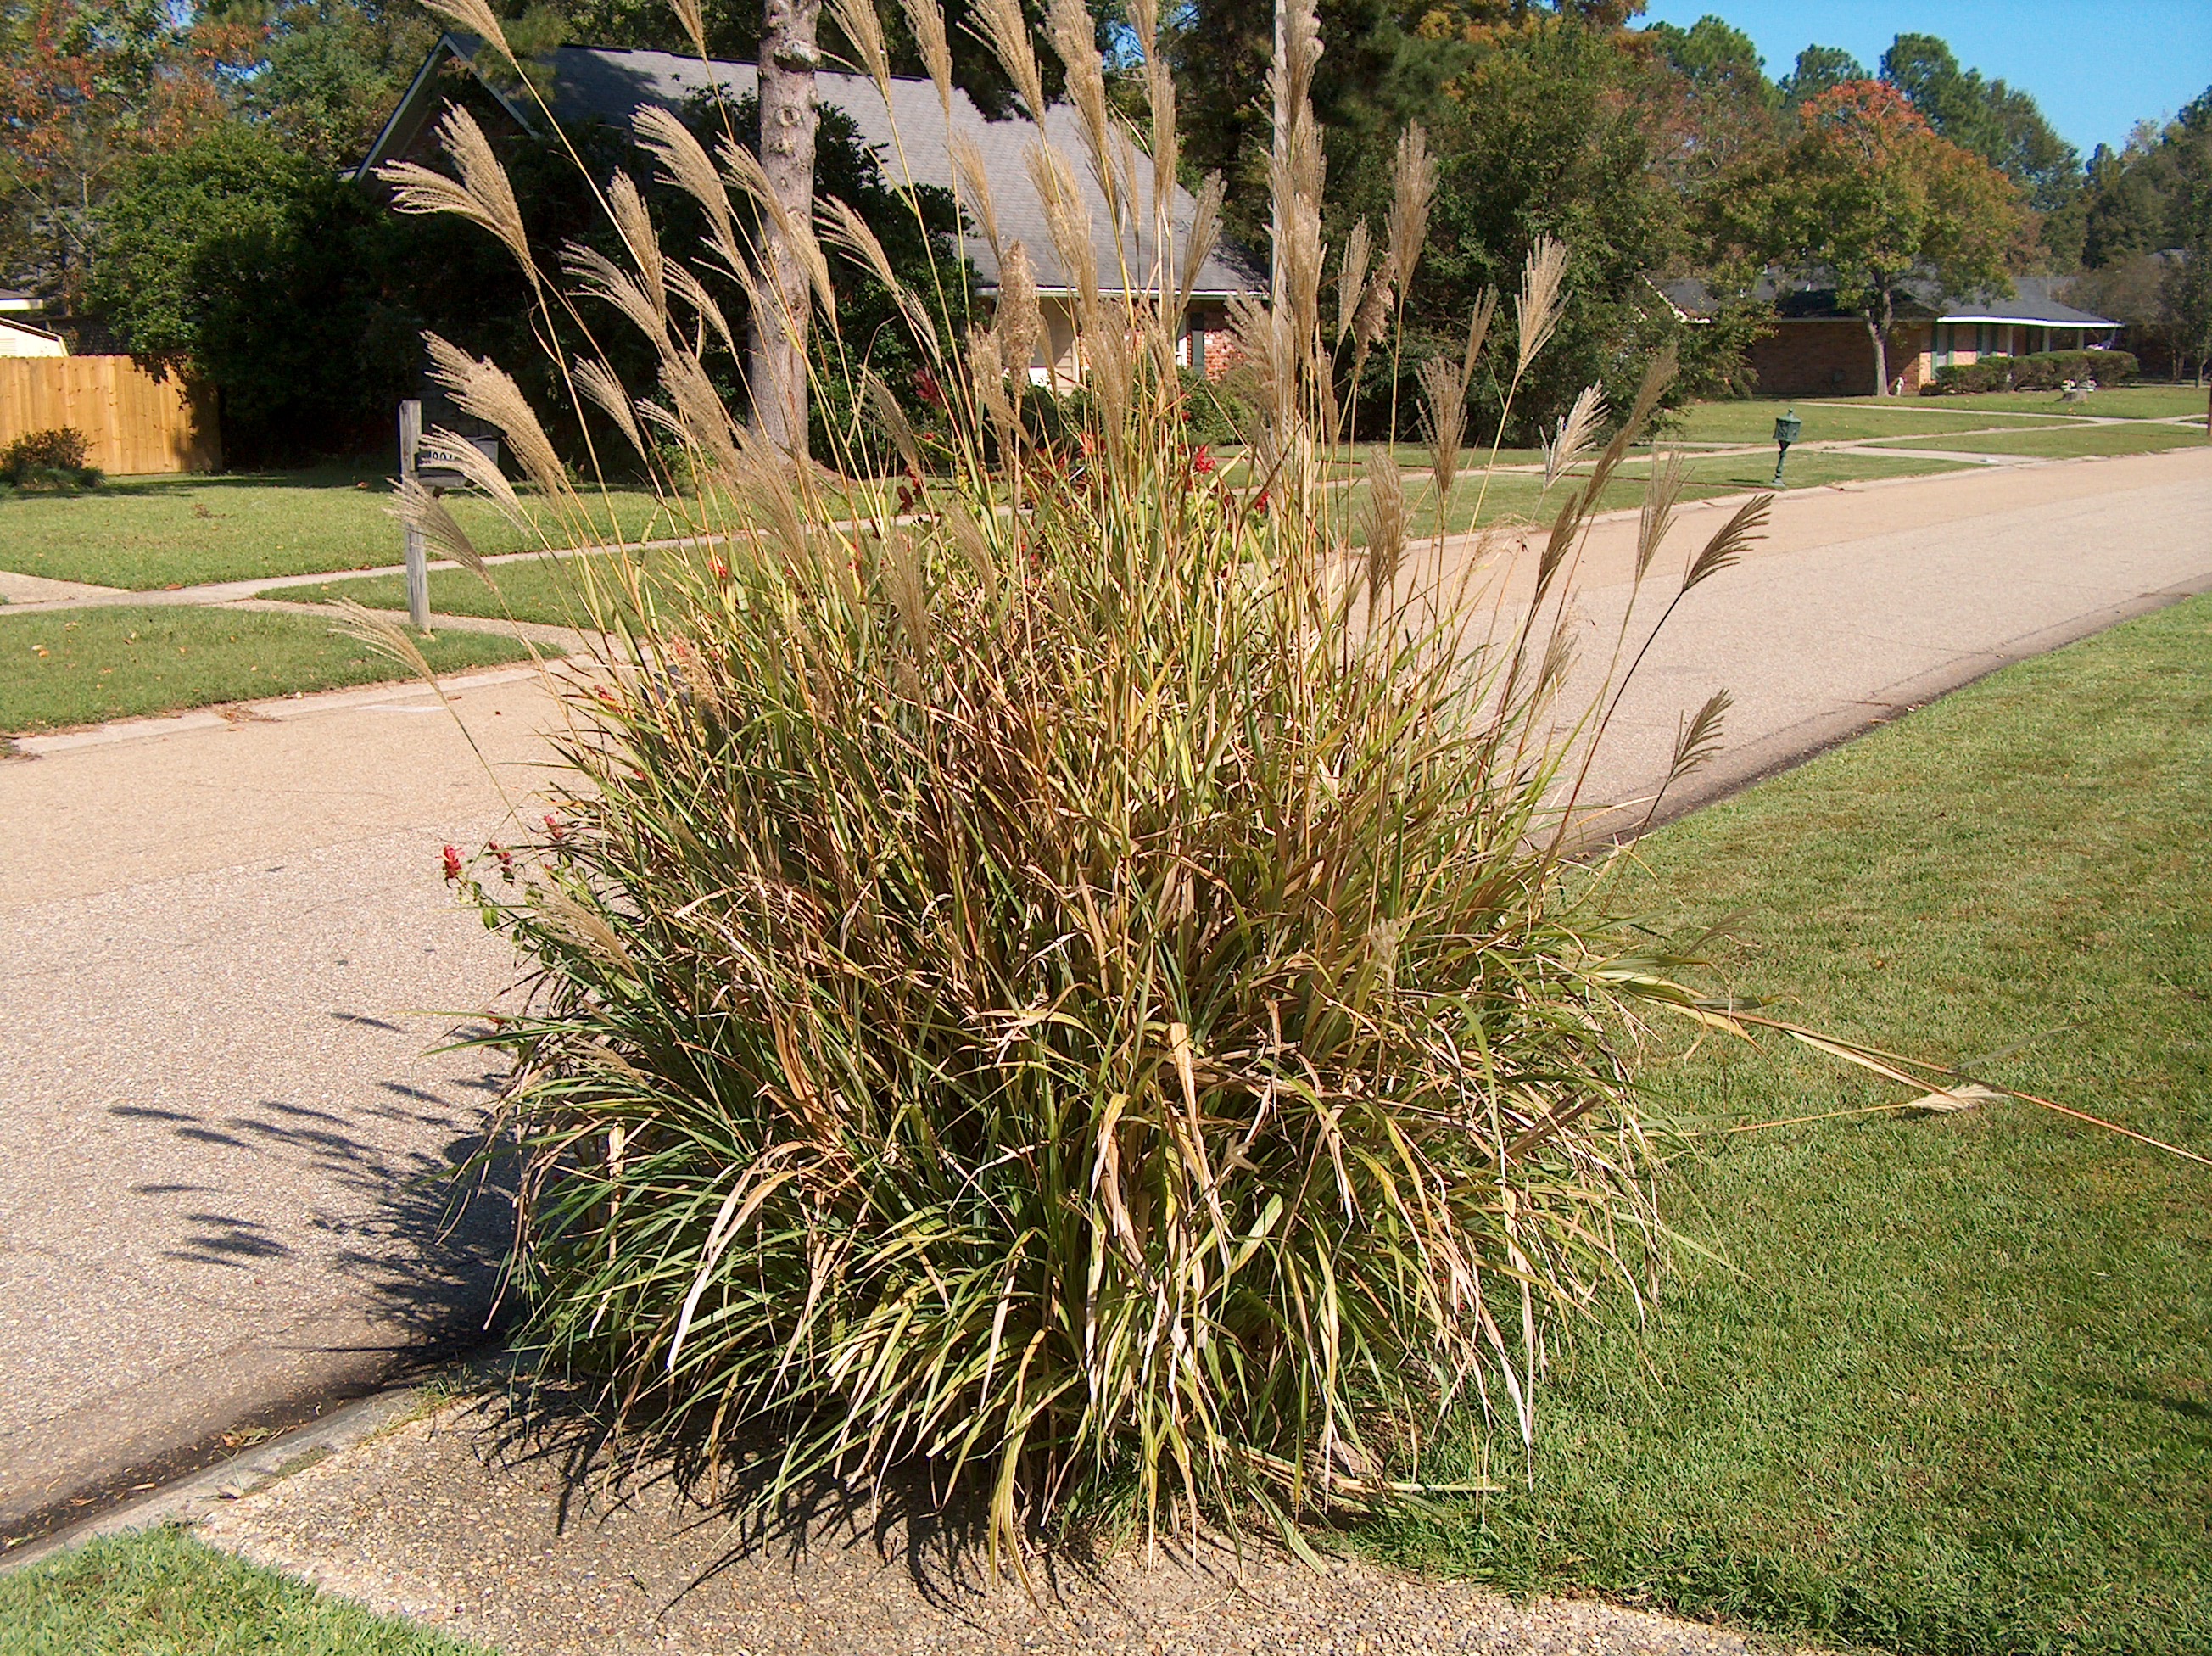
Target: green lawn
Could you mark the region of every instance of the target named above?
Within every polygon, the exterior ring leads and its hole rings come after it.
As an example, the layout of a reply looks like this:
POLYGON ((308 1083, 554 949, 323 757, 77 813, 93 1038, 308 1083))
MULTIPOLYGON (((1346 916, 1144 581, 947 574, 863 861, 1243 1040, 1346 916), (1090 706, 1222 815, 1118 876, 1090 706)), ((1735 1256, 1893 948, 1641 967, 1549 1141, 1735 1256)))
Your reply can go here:
MULTIPOLYGON (((605 557, 545 557, 490 565, 496 591, 472 574, 458 569, 430 571, 429 594, 433 613, 501 618, 565 626, 589 625, 588 606, 582 601, 581 576, 587 565, 595 574, 611 568, 605 557)), ((267 596, 303 602, 326 602, 343 597, 375 609, 404 609, 405 599, 404 576, 367 577, 271 591, 267 596)), ((661 578, 674 568, 678 553, 662 551, 644 554, 648 581, 661 578)))
POLYGON ((1911 440, 1882 446, 1887 449, 1948 448, 1954 451, 2051 457, 2106 456, 2151 452, 2176 447, 2206 446, 2205 433, 2175 425, 2133 423, 2127 424, 2085 425, 1942 440, 1911 440))
POLYGON ((461 1642, 396 1618, 380 1616, 280 1574, 207 1547, 180 1529, 159 1528, 93 1541, 0 1578, 0 1656, 489 1656, 483 1647, 461 1642))
MULTIPOLYGON (((351 638, 332 634, 331 621, 303 614, 179 606, 110 606, 0 616, 0 733, 19 734, 187 708, 404 678, 409 670, 351 638)), ((446 631, 422 644, 432 667, 444 673, 526 659, 528 651, 518 640, 478 632, 446 631)))
MULTIPOLYGON (((297 473, 216 477, 168 476, 119 478, 75 496, 9 494, 0 497, 0 569, 137 590, 396 564, 403 557, 402 531, 388 513, 389 485, 368 473, 325 469, 297 473)), ((611 527, 640 539, 672 532, 671 521, 649 493, 623 490, 594 503, 595 525, 550 527, 557 543, 603 538, 611 527)), ((458 494, 447 497, 458 521, 486 554, 526 550, 528 543, 482 501, 458 494)))
MULTIPOLYGON (((1510 1458, 1510 1493, 1370 1535, 1387 1556, 1525 1588, 1570 1586, 1758 1627, 1944 1656, 2185 1656, 2212 1647, 2212 1171, 2018 1102, 1915 1120, 1869 1116, 1695 1141, 1660 1185, 1673 1225, 1707 1251, 1679 1245, 1655 1322, 1642 1337, 1612 1313, 1560 1353, 1541 1403, 1532 1487, 1510 1458)), ((1947 1061, 2203 1152, 2212 1152, 2212 849, 2203 828, 2204 778, 2212 773, 2212 600, 2196 600, 1996 676, 1645 841, 1625 898, 1668 934, 1741 915, 1720 974, 1733 989, 1780 997, 1803 1020, 1883 1046, 1947 1061)), ((1656 1076, 1654 1103, 1680 1120, 1753 1123, 1899 1098, 1811 1053, 1762 1054, 1711 1037, 1692 1058, 1656 1076)))
POLYGON ((1677 414, 1662 434, 1662 441, 1771 444, 1775 418, 1793 410, 1803 422, 1800 441, 1844 441, 1896 435, 1928 435, 1987 428, 1992 425, 2034 425, 2043 422, 2011 417, 1988 417, 1993 411, 1954 407, 1975 399, 1876 399, 1869 398, 1848 401, 1768 399, 1717 401, 1693 405, 1677 414))
POLYGON ((2208 393, 2203 388, 2171 385, 2133 385, 2099 390, 2085 404, 2062 406, 2056 391, 1990 393, 1913 399, 1916 406, 2000 412, 2051 412, 2055 411, 2087 412, 2104 417, 2151 419, 2205 415, 2208 393))
MULTIPOLYGON (((1814 452, 1792 455, 1785 482, 1792 489, 1892 477, 1922 476, 1965 468, 1969 463, 1885 454, 1814 452)), ((1540 477, 1525 473, 1503 473, 1493 478, 1482 501, 1483 523, 1548 521, 1565 499, 1564 482, 1545 490, 1540 477)), ((1771 456, 1753 455, 1689 457, 1684 499, 1700 499, 1769 487, 1773 470, 1771 456)), ((1649 475, 1649 458, 1638 455, 1626 461, 1607 487, 1601 505, 1607 511, 1639 507, 1649 475)), ((1458 533, 1471 528, 1481 478, 1477 473, 1463 474, 1453 495, 1447 533, 1458 533)), ((1407 487, 1414 535, 1435 533, 1434 491, 1426 482, 1409 478, 1407 487)), ((1356 527, 1367 490, 1363 483, 1349 491, 1350 508, 1356 527)))

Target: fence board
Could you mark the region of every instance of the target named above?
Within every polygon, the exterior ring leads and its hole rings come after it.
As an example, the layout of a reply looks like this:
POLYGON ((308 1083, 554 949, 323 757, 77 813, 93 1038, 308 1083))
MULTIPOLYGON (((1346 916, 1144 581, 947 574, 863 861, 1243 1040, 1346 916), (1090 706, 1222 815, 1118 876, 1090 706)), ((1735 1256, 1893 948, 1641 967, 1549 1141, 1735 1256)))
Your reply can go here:
POLYGON ((220 442, 211 398, 188 389, 174 373, 159 381, 126 356, 88 356, 58 358, 0 358, 0 447, 25 433, 64 426, 75 426, 88 438, 88 462, 112 475, 212 471, 221 464, 220 442))

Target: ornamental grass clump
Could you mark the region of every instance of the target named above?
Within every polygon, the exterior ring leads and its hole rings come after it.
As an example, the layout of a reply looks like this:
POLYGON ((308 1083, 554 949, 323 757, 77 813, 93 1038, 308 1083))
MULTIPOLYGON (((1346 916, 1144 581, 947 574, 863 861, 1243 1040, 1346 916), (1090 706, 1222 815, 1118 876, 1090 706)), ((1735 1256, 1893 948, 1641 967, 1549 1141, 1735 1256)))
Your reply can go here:
MULTIPOLYGON (((1441 538, 1412 548, 1395 467, 1350 490, 1328 480, 1346 362, 1380 344, 1425 218, 1425 151, 1407 145, 1407 203, 1372 270, 1362 233, 1324 334, 1320 143, 1306 92, 1320 47, 1310 0, 1285 5, 1274 79, 1273 291, 1234 317, 1257 411, 1239 482, 1189 443, 1175 345, 1219 197, 1175 222, 1172 84, 1153 74, 1150 132, 1133 132, 1105 102, 1087 12, 1061 0, 1052 21, 1089 153, 1030 156, 1073 299, 1086 387, 1066 441, 1042 441, 1019 412, 1041 326, 1020 245, 1000 248, 1000 303, 945 344, 920 295, 878 267, 910 317, 945 415, 930 440, 842 338, 820 279, 815 368, 863 384, 834 480, 757 441, 714 395, 705 359, 737 348, 686 248, 661 249, 628 180, 607 189, 631 262, 572 252, 567 283, 532 269, 548 325, 618 311, 660 354, 659 386, 625 388, 602 359, 572 364, 570 381, 647 468, 680 448, 691 555, 577 562, 577 603, 605 639, 593 670, 563 681, 565 769, 538 843, 453 874, 533 965, 532 999, 491 1038, 515 1062, 507 1107, 525 1165, 514 1275, 545 1362, 593 1383, 630 1427, 683 1433, 771 1501, 824 1475, 866 1482, 918 1464, 939 1495, 981 1495, 996 1546, 1040 1513, 1127 1499, 1146 1524, 1365 1508, 1419 1490, 1425 1438, 1462 1407, 1523 1440, 1555 1330, 1606 1292, 1639 1294, 1656 1225, 1632 1075, 1638 997, 1672 995, 1566 874, 1575 746, 1604 709, 1561 709, 1572 572, 1595 505, 1666 384, 1660 362, 1538 546, 1534 590, 1481 605, 1441 538), (1109 292, 1085 275, 1118 238, 1128 274, 1109 292), (1075 167, 1092 169, 1114 222, 1089 222, 1075 167)), ((734 143, 710 158, 678 122, 645 115, 640 137, 714 226, 702 260, 775 314, 762 238, 879 265, 869 227, 832 201, 809 223, 769 202, 734 143)), ((436 370, 462 406, 499 426, 558 514, 591 515, 506 374, 440 344, 436 370)), ((403 175, 404 204, 467 213, 534 259, 489 153, 451 115, 459 180, 403 175)), ((1457 361, 1424 373, 1437 489, 1457 488, 1466 389, 1491 320, 1486 301, 1457 361)), ((1524 369, 1556 320, 1560 253, 1535 251, 1508 351, 1524 369)), ((1029 40, 1012 1, 982 13, 1014 86, 1037 96, 1029 40)), ((489 575, 433 497, 403 501, 439 547, 489 575)), ((1692 580, 1724 565, 1757 526, 1748 508, 1700 556, 1692 580)), ((436 447, 510 508, 514 492, 459 438, 436 447)), ((1668 530, 1672 497, 1646 520, 1642 571, 1668 530)), ((1155 14, 1143 0, 1131 12, 1149 62, 1155 14)))

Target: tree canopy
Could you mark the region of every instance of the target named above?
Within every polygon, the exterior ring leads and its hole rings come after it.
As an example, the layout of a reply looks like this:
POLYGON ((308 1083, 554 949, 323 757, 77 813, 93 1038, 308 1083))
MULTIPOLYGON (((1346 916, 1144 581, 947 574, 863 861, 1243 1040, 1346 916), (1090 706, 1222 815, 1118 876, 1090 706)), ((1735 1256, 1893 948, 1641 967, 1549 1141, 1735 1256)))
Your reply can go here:
POLYGON ((1948 294, 2008 289, 2008 261, 2018 246, 2025 221, 2017 186, 1982 157, 1942 137, 1899 89, 1885 82, 1860 81, 1832 88, 1802 107, 1800 131, 1763 206, 1771 228, 1771 252, 1832 282, 1839 307, 1864 318, 1874 341, 1879 379, 1887 386, 1886 339, 1911 281, 1928 278, 1948 294))

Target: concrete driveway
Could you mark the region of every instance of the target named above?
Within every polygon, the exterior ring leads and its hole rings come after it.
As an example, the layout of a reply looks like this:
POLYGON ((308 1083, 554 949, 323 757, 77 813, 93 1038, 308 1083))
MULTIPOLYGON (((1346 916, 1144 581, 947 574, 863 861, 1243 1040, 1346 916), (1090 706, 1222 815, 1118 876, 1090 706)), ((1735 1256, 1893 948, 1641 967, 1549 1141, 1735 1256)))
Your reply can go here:
MULTIPOLYGON (((436 871, 442 843, 481 843, 506 814, 500 791, 427 691, 401 687, 272 703, 238 720, 210 713, 24 743, 30 757, 0 762, 0 912, 8 941, 0 983, 0 1536, 20 1536, 382 1379, 410 1359, 481 1330, 505 1207, 490 1196, 448 1229, 434 1172, 478 1125, 493 1079, 469 1053, 431 1053, 511 982, 514 962, 448 895, 436 871)), ((1674 807, 1756 776, 2010 661, 2212 583, 2212 448, 1802 492, 1783 498, 1767 541, 1686 600, 1623 701, 1584 797, 1606 803, 1649 798, 1684 711, 1723 685, 1737 697, 1723 758, 1674 807)), ((548 702, 526 673, 467 680, 457 704, 514 795, 528 793, 548 702)), ((1587 676, 1620 624, 1634 526, 1600 525, 1582 566, 1577 620, 1587 676)), ((1658 600, 1726 508, 1691 508, 1655 569, 1658 600)), ((1492 564, 1509 607, 1528 559, 1498 553, 1492 564)))

